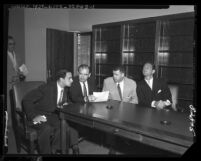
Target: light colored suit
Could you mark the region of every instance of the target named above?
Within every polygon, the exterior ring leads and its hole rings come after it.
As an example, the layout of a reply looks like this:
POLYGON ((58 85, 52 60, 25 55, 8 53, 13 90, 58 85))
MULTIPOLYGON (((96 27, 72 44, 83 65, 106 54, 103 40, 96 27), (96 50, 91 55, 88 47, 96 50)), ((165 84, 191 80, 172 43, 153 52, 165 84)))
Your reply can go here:
MULTIPOLYGON (((122 99, 123 97, 123 102, 127 102, 131 103, 138 104, 138 100, 136 92, 136 82, 133 80, 126 77, 124 77, 124 83, 123 92, 122 99)), ((106 78, 104 81, 103 87, 102 91, 109 91, 109 99, 115 100, 119 100, 119 101, 121 100, 118 92, 117 86, 113 79, 113 77, 109 77, 110 78, 106 78)))

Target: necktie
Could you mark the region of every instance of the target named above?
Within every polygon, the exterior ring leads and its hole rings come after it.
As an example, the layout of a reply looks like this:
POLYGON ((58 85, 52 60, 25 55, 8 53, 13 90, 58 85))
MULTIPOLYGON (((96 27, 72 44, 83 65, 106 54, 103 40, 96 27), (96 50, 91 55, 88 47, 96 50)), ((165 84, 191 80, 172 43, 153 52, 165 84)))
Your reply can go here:
POLYGON ((85 83, 83 81, 83 86, 84 84, 83 88, 83 92, 84 98, 86 98, 87 103, 88 102, 87 91, 85 83))
POLYGON ((120 84, 118 83, 117 87, 119 94, 121 101, 122 99, 122 95, 120 87, 120 84))
POLYGON ((58 106, 62 106, 62 101, 64 89, 62 89, 60 93, 60 97, 58 102, 58 106))

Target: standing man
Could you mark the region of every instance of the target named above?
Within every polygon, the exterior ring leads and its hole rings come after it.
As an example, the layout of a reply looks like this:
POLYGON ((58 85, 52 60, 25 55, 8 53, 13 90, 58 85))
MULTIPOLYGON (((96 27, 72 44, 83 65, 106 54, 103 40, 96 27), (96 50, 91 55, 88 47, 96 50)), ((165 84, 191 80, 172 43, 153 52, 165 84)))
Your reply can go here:
POLYGON ((89 66, 85 64, 81 64, 78 68, 78 76, 75 77, 71 87, 70 88, 70 97, 72 101, 72 102, 77 103, 77 102, 81 103, 85 103, 86 102, 95 100, 95 97, 92 95, 93 93, 96 89, 93 82, 90 77, 91 75, 90 71, 89 66))
POLYGON ((154 66, 152 63, 148 62, 144 64, 142 72, 144 76, 144 79, 138 83, 137 88, 137 92, 139 103, 140 104, 145 106, 152 107, 158 109, 162 109, 166 107, 171 105, 172 101, 171 93, 166 83, 162 79, 158 79, 152 76, 155 72, 154 66))
MULTIPOLYGON (((57 113, 57 108, 59 108, 64 104, 68 103, 67 87, 70 87, 73 81, 72 77, 72 73, 66 70, 60 70, 56 76, 56 81, 50 82, 47 84, 41 86, 35 90, 32 91, 25 96, 23 100, 24 109, 28 120, 32 122, 33 127, 37 130, 38 134, 38 139, 39 149, 41 154, 47 154, 56 153, 60 150, 60 122, 59 117, 57 113), (52 142, 52 152, 51 149, 51 140, 52 142), (52 133, 53 137, 51 138, 52 133)), ((70 143, 72 147, 74 154, 79 154, 78 143, 78 133, 72 128, 70 128, 70 143)))
POLYGON ((126 77, 125 76, 125 72, 123 66, 118 66, 114 68, 113 69, 113 77, 106 78, 104 81, 103 87, 102 91, 109 91, 109 99, 123 101, 123 102, 127 102, 137 104, 138 102, 138 100, 136 92, 136 82, 133 80, 126 77))
POLYGON ((10 100, 10 96, 9 94, 11 87, 12 89, 12 83, 26 79, 25 78, 25 74, 28 74, 20 71, 19 66, 20 65, 21 65, 20 61, 19 56, 17 56, 14 50, 15 50, 15 42, 13 37, 12 36, 8 36, 7 56, 7 106, 8 118, 8 122, 7 124, 9 128, 12 124, 11 117, 10 100))

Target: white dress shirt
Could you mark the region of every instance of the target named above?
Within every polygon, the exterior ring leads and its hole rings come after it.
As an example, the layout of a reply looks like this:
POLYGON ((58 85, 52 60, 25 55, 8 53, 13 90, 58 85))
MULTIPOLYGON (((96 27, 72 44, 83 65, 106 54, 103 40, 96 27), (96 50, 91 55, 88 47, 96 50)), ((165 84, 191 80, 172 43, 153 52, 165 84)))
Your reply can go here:
MULTIPOLYGON (((61 90, 65 90, 64 89, 63 87, 62 89, 58 83, 57 81, 57 105, 59 102, 60 96, 61 94, 61 90)), ((63 97, 63 96, 62 95, 62 97, 63 97)))
POLYGON ((146 83, 148 84, 151 89, 152 89, 153 85, 153 77, 149 79, 150 80, 145 79, 146 83))
POLYGON ((17 70, 17 64, 15 52, 14 53, 14 50, 12 54, 10 51, 7 51, 9 57, 13 65, 13 67, 15 70, 16 72, 17 70))
POLYGON ((83 95, 84 95, 84 84, 82 83, 86 83, 85 84, 87 92, 87 97, 89 95, 88 84, 88 82, 86 81, 84 82, 80 82, 81 87, 83 95))

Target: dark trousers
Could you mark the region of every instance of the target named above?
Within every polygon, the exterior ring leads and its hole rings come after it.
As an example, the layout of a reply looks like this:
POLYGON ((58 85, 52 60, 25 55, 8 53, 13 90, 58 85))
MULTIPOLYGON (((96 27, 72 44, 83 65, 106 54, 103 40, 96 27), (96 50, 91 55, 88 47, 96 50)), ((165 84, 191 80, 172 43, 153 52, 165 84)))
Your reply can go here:
MULTIPOLYGON (((37 125, 34 125, 34 128, 37 130, 38 136, 39 154, 50 154, 53 152, 51 151, 60 150, 60 135, 61 137, 60 128, 60 121, 57 115, 52 115, 50 116, 45 116, 47 117, 47 121, 37 125)), ((78 133, 74 128, 70 127, 68 127, 69 129, 69 134, 68 134, 70 138, 70 146, 74 145, 78 143, 78 133)), ((67 126, 69 126, 68 123, 67 126)))

